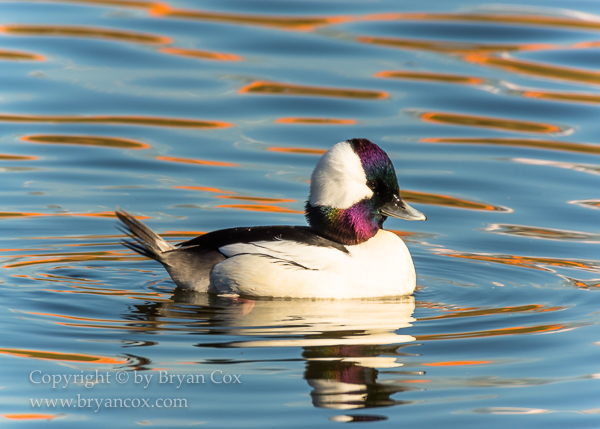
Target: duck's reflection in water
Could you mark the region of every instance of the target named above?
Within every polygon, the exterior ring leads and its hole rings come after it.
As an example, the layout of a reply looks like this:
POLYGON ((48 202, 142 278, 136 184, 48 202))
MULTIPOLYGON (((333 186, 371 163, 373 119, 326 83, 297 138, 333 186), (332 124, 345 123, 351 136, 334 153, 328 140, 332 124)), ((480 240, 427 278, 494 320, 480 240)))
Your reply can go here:
POLYGON ((401 345, 367 346, 349 345, 351 346, 306 347, 302 356, 306 359, 306 367, 304 377, 309 385, 313 388, 311 395, 313 405, 317 407, 339 409, 349 409, 379 407, 405 404, 413 401, 399 401, 392 399, 390 395, 415 388, 395 383, 386 384, 378 381, 379 372, 378 368, 392 368, 402 366, 396 359, 404 354, 399 352, 401 345), (397 357, 383 357, 379 355, 392 355, 397 357))
POLYGON ((399 358, 408 355, 399 351, 416 338, 401 334, 401 328, 412 326, 415 303, 413 296, 371 300, 248 300, 240 298, 224 298, 191 292, 177 291, 172 297, 172 301, 136 306, 154 325, 161 320, 177 320, 180 328, 184 319, 200 329, 198 334, 226 336, 226 340, 218 342, 202 341, 196 347, 242 348, 300 347, 305 365, 304 378, 312 389, 311 395, 313 406, 338 409, 352 409, 396 405, 406 403, 391 399, 392 394, 415 388, 391 380, 379 381, 380 371, 389 371, 395 374, 415 374, 398 370, 403 364, 399 358))

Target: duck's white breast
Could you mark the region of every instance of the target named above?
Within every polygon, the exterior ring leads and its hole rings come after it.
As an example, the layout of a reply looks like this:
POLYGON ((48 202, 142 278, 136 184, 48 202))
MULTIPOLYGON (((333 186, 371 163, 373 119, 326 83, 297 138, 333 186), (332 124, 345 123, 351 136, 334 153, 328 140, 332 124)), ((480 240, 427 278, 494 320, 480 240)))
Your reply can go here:
POLYGON ((260 242, 228 245, 220 249, 229 258, 215 266, 211 273, 209 291, 222 294, 236 294, 248 296, 305 298, 330 298, 341 299, 407 295, 413 293, 416 283, 416 278, 411 256, 402 240, 391 232, 380 230, 377 235, 366 242, 355 246, 347 246, 349 253, 331 248, 312 246, 290 241, 260 242))
POLYGON ((364 243, 354 246, 348 246, 352 259, 352 267, 353 285, 359 290, 363 288, 355 283, 359 280, 365 289, 366 296, 392 296, 412 294, 416 286, 416 275, 412 259, 408 249, 402 240, 395 234, 381 229, 377 235, 364 243))

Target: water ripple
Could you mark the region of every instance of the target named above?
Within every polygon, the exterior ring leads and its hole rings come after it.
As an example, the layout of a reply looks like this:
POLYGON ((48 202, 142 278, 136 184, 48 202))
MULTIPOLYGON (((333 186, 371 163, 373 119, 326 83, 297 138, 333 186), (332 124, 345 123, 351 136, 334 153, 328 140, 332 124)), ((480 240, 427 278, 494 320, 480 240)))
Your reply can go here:
POLYGON ((25 36, 59 37, 82 38, 92 38, 109 40, 132 43, 151 44, 167 44, 173 41, 169 37, 114 29, 73 26, 40 25, 13 24, 9 25, 0 26, 0 33, 12 35, 25 36))
POLYGON ((389 93, 378 91, 373 91, 357 89, 344 89, 321 87, 298 85, 288 84, 276 82, 258 81, 241 88, 237 91, 241 94, 281 95, 296 96, 329 97, 367 100, 384 99, 389 97, 389 93))

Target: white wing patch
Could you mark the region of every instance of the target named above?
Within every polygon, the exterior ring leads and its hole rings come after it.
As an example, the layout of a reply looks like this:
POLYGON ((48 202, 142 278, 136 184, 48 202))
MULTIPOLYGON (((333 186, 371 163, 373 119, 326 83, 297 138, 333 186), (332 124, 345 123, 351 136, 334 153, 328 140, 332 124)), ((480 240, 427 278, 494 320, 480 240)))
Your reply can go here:
POLYGON ((360 159, 348 142, 340 142, 335 145, 321 157, 311 176, 311 182, 309 202, 312 206, 327 206, 341 209, 345 209, 366 198, 370 198, 373 194, 372 190, 368 187, 366 175, 360 159))
POLYGON ((316 270, 323 269, 330 265, 332 260, 336 261, 341 257, 345 256, 340 250, 330 248, 313 246, 292 241, 281 240, 277 241, 262 241, 247 243, 237 243, 221 247, 219 250, 229 258, 240 255, 252 255, 265 257, 273 263, 277 263, 277 261, 290 261, 289 267, 303 267, 307 269, 316 270))

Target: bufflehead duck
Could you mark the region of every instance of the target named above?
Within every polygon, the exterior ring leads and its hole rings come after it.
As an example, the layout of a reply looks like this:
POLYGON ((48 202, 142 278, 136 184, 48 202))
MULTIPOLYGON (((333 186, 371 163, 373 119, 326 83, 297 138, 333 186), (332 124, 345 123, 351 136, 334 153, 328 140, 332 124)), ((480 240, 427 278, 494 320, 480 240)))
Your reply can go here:
POLYGON ((410 220, 426 220, 426 216, 403 201, 400 196, 395 170, 388 156, 380 147, 366 139, 351 139, 335 145, 321 157, 311 176, 310 194, 305 206, 305 215, 309 226, 266 226, 234 228, 214 231, 174 246, 166 241, 144 224, 125 211, 115 212, 121 221, 120 229, 134 240, 121 242, 128 248, 162 263, 176 284, 182 288, 224 295, 237 295, 253 297, 326 298, 343 299, 409 295, 414 291, 416 284, 415 269, 408 248, 397 235, 381 228, 388 216, 410 220))

